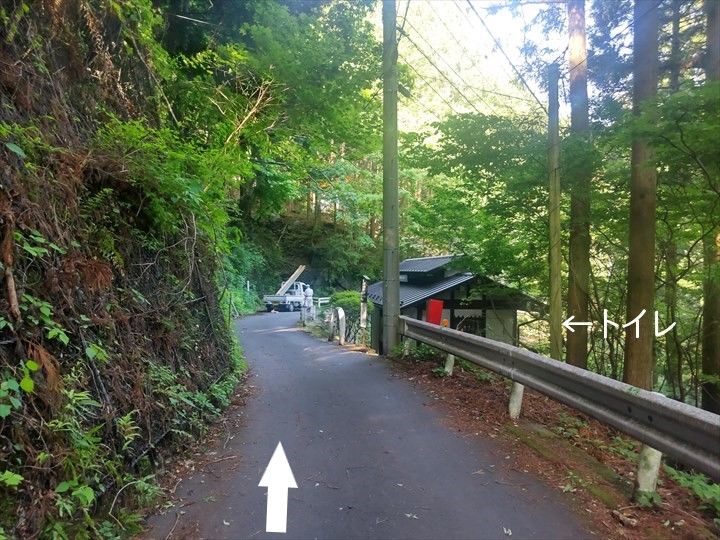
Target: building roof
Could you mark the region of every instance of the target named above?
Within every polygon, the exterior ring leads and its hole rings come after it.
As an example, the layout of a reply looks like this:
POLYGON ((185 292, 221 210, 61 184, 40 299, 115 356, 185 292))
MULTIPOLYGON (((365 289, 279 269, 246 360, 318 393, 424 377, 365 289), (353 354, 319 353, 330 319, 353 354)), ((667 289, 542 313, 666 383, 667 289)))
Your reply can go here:
POLYGON ((405 273, 410 273, 414 272, 423 273, 431 271, 446 265, 455 257, 452 255, 444 255, 440 256, 407 259, 399 263, 399 271, 405 273))
MULTIPOLYGON (((518 309, 526 311, 538 310, 542 312, 548 308, 543 303, 495 279, 466 272, 455 272, 451 275, 429 282, 400 282, 400 308, 407 307, 420 302, 465 283, 475 280, 476 284, 495 289, 487 289, 483 296, 488 293, 492 297, 496 297, 500 294, 513 305, 513 309, 518 309)), ((400 274, 416 274, 429 273, 448 264, 457 257, 453 255, 444 255, 440 256, 407 259, 401 262, 399 266, 400 274)), ((371 301, 379 306, 383 306, 383 282, 379 281, 368 286, 368 297, 371 301)))
MULTIPOLYGON (((414 284, 400 283, 400 307, 406 307, 420 301, 424 300, 444 291, 458 286, 475 278, 474 274, 468 273, 461 273, 427 284, 414 284)), ((383 305, 383 281, 371 284, 368 288, 368 297, 374 304, 383 305)), ((409 259, 409 261, 418 261, 421 259, 409 259)), ((407 271, 402 269, 402 262, 401 265, 401 271, 407 271)))

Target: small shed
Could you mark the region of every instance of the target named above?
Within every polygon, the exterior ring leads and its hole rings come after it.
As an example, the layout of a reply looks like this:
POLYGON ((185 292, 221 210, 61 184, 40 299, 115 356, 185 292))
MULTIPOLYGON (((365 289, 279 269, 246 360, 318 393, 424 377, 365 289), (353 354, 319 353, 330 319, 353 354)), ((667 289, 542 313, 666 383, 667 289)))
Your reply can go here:
MULTIPOLYGON (((452 263, 456 257, 452 255, 405 259, 399 266, 400 296, 400 310, 402 315, 426 321, 425 307, 428 299, 438 299, 443 301, 442 319, 447 319, 451 328, 511 344, 518 345, 517 311, 541 312, 545 309, 542 303, 517 290, 502 284, 490 278, 457 269, 452 263)), ((368 298, 375 306, 371 321, 371 347, 382 354, 382 330, 383 282, 375 282, 368 287, 368 298)))

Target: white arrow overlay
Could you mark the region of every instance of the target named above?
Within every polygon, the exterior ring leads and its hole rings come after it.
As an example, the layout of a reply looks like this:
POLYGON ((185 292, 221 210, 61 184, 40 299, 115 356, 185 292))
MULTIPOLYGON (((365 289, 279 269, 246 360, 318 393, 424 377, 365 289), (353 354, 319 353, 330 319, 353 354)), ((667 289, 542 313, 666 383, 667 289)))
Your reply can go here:
POLYGON ((568 331, 572 332, 576 331, 571 326, 584 326, 591 327, 593 322, 572 322, 574 318, 574 315, 572 315, 563 322, 562 326, 566 328, 568 331))
POLYGON ((267 499, 266 532, 286 533, 287 525, 288 488, 298 488, 281 442, 279 442, 259 483, 259 487, 268 487, 267 499))

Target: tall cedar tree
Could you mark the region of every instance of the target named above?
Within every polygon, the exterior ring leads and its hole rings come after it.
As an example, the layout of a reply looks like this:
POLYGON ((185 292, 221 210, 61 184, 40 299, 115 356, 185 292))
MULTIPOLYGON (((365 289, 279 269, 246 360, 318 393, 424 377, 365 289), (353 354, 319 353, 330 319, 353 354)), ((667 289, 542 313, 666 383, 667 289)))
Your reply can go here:
MULTIPOLYGON (((720 415, 720 354, 720 228, 713 218, 710 230, 703 238, 705 275, 704 282, 702 353, 702 368, 705 379, 702 385, 702 408, 720 415)), ((720 82, 720 0, 704 0, 707 19, 706 75, 709 82, 720 82)))
MULTIPOLYGON (((656 191, 657 176, 654 151, 647 137, 636 133, 632 141, 629 249, 628 276, 627 321, 633 320, 645 309, 645 314, 640 320, 638 338, 635 332, 635 325, 629 326, 625 336, 625 350, 624 381, 640 388, 651 389, 652 383, 654 330, 652 313, 654 302, 655 276, 654 272, 656 191)), ((658 74, 658 28, 659 8, 657 2, 636 0, 634 4, 633 71, 633 113, 638 117, 642 111, 650 115, 657 92, 658 74)))
MULTIPOLYGON (((571 203, 569 253, 569 279, 568 306, 569 314, 575 316, 578 321, 588 321, 588 297, 590 273, 590 190, 592 170, 590 160, 583 150, 577 157, 570 172, 571 180, 571 203)), ((587 47, 585 23, 585 0, 570 0, 568 4, 569 56, 569 74, 571 113, 571 132, 578 142, 577 148, 586 150, 590 133, 588 113, 587 67, 587 47)), ((574 332, 567 335, 567 363, 583 368, 587 368, 587 356, 588 333, 586 326, 578 326, 574 332)))
MULTIPOLYGON (((672 228, 668 226, 668 236, 664 244, 665 274, 664 299, 666 309, 666 321, 675 321, 678 310, 678 244, 672 228)), ((666 378, 671 397, 678 397, 684 402, 685 395, 682 377, 682 369, 680 348, 677 325, 665 336, 666 378)), ((682 56, 680 34, 680 28, 682 0, 673 0, 672 3, 670 51, 670 92, 675 93, 680 90, 680 77, 682 66, 682 56)), ((672 171, 674 165, 669 165, 672 171)))

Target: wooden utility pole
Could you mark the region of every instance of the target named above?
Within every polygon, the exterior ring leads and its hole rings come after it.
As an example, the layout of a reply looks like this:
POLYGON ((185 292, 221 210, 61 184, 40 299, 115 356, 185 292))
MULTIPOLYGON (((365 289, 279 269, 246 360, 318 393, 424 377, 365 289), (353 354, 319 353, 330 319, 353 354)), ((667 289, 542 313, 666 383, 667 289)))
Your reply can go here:
MULTIPOLYGON (((647 137, 635 134, 632 143, 631 163, 628 280, 627 321, 632 321, 645 309, 645 315, 639 320, 639 337, 635 337, 634 324, 626 330, 625 345, 624 382, 645 389, 652 389, 654 325, 653 317, 655 286, 655 247, 656 189, 657 176, 654 151, 647 137)), ((658 33, 659 7, 657 3, 635 0, 634 9, 633 66, 633 113, 639 116, 642 112, 651 113, 652 102, 657 94, 658 72, 658 33)))
POLYGON ((549 224, 550 246, 549 256, 550 304, 550 356, 558 361, 562 358, 562 313, 561 290, 561 245, 560 222, 560 187, 559 164, 560 157, 559 140, 559 110, 558 91, 559 69, 558 64, 550 64, 548 71, 548 87, 549 97, 548 110, 549 114, 548 131, 549 200, 549 224))
MULTIPOLYGON (((580 144, 576 146, 578 150, 569 173, 570 200, 569 274, 568 297, 568 313, 580 321, 589 321, 590 247, 590 196, 592 169, 589 157, 586 153, 589 142, 590 131, 588 107, 587 72, 587 48, 585 16, 585 0, 571 0, 567 3, 569 39, 569 96, 571 108, 571 134, 580 144)), ((574 332, 567 334, 567 363, 583 368, 587 368, 588 344, 588 329, 584 326, 577 326, 574 332)))
POLYGON ((384 253, 383 266, 383 352, 388 355, 399 342, 398 329, 400 308, 399 303, 399 228, 398 159, 397 93, 398 89, 397 64, 396 11, 395 0, 383 0, 383 142, 383 249, 384 253))

